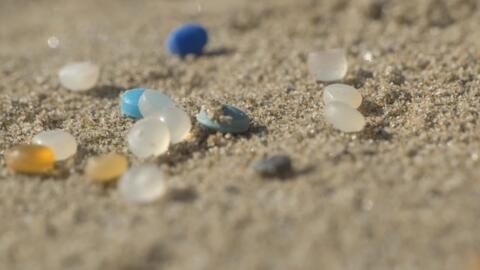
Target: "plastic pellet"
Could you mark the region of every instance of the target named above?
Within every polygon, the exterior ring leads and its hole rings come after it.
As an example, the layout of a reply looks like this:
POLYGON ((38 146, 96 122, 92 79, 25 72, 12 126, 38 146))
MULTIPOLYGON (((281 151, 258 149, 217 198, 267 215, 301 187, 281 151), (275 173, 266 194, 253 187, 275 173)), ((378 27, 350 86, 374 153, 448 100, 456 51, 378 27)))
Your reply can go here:
POLYGON ((183 110, 177 107, 171 107, 158 114, 151 115, 151 117, 157 117, 166 124, 169 130, 170 138, 172 144, 178 143, 184 140, 188 135, 191 129, 192 124, 191 123, 190 116, 183 110))
POLYGON ((168 96, 161 92, 156 90, 147 89, 140 97, 138 104, 139 109, 144 118, 152 114, 161 113, 167 109, 171 107, 175 107, 176 106, 175 102, 171 100, 168 96))
POLYGON ((34 174, 39 173, 46 173, 50 171, 54 168, 54 163, 55 159, 53 150, 48 147, 40 145, 18 145, 4 152, 5 161, 8 168, 14 171, 22 173, 34 174))
POLYGON ((249 119, 246 113, 237 108, 230 105, 223 104, 215 111, 211 113, 203 110, 196 116, 197 121, 203 126, 210 129, 221 132, 226 133, 242 133, 248 131, 249 127, 249 119))
POLYGON ((136 89, 131 89, 124 92, 120 97, 120 105, 121 113, 129 117, 136 118, 141 118, 142 116, 138 105, 140 97, 141 97, 145 90, 144 88, 134 88, 136 89))
POLYGON ((147 117, 135 123, 130 130, 127 136, 128 146, 131 152, 139 158, 145 158, 158 156, 166 152, 170 143, 170 137, 169 130, 166 124, 158 118, 152 117, 147 117))
POLYGON ((128 162, 127 158, 123 155, 114 153, 109 153, 109 154, 88 158, 85 169, 85 173, 90 180, 94 182, 106 182, 117 179, 119 177, 128 169, 128 162))
POLYGON ((344 103, 354 108, 358 108, 362 102, 362 97, 359 91, 353 87, 348 85, 342 84, 333 84, 327 86, 324 90, 323 97, 325 104, 327 104, 335 101, 344 103))
POLYGON ((253 166, 253 170, 259 174, 264 177, 276 177, 274 176, 284 177, 288 176, 292 174, 292 166, 290 157, 286 155, 273 155, 257 162, 253 166))
POLYGON ((346 104, 339 102, 331 102, 326 104, 324 113, 327 121, 331 124, 337 129, 344 132, 356 132, 361 131, 364 127, 366 123, 364 116, 360 112, 346 104))
POLYGON ((186 24, 173 30, 168 36, 165 44, 166 48, 169 53, 178 55, 183 57, 189 54, 200 55, 208 41, 208 34, 204 27, 198 24, 186 24))
POLYGON ((345 50, 341 49, 333 49, 320 52, 313 52, 309 54, 307 59, 308 65, 309 70, 313 77, 318 81, 325 81, 325 82, 341 80, 346 75, 348 67, 346 55, 345 50))
POLYGON ((32 143, 46 146, 53 150, 56 161, 64 160, 72 156, 76 153, 77 149, 77 143, 75 138, 69 133, 65 131, 56 129, 58 130, 54 130, 44 131, 39 133, 32 138, 32 143))
POLYGON ((118 187, 120 194, 124 196, 127 201, 134 203, 148 203, 156 200, 166 193, 167 188, 166 187, 164 172, 158 167, 154 165, 142 165, 140 166, 130 168, 121 178, 119 182, 118 187))
POLYGON ((61 68, 58 74, 60 82, 62 86, 70 90, 75 91, 83 91, 88 90, 92 88, 96 85, 99 78, 100 71, 97 65, 90 62, 79 62, 75 63, 69 64, 61 68))

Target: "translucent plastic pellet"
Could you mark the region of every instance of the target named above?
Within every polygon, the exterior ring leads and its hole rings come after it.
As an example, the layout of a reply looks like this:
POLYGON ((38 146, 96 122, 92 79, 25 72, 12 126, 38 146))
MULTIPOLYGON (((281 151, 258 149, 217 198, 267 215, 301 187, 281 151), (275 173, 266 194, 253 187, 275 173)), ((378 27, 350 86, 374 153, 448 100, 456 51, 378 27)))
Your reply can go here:
POLYGON ((353 87, 348 85, 342 84, 332 84, 327 86, 324 90, 323 94, 323 98, 326 105, 327 104, 336 101, 344 103, 354 108, 358 108, 362 102, 362 97, 359 91, 353 87))
POLYGON ((90 62, 78 62, 69 64, 60 69, 58 74, 60 82, 62 86, 70 90, 75 91, 83 91, 88 90, 92 88, 96 85, 99 78, 100 71, 99 67, 95 64, 90 62))
POLYGON ((151 117, 156 117, 163 121, 167 126, 169 130, 171 143, 173 144, 178 143, 184 140, 188 135, 190 131, 192 126, 190 116, 183 110, 177 107, 170 107, 161 113, 157 113, 150 116, 151 117))
POLYGON ((85 173, 88 178, 92 181, 97 182, 106 182, 117 179, 119 177, 128 169, 128 160, 124 155, 113 153, 108 154, 89 158, 86 165, 85 169, 85 173))
POLYGON ((55 161, 64 160, 72 156, 76 153, 77 149, 77 143, 75 138, 69 133, 65 131, 56 129, 58 130, 54 130, 44 131, 36 135, 32 139, 33 144, 43 145, 48 147, 53 150, 55 157, 55 161))
POLYGON ((307 63, 310 72, 314 78, 318 81, 323 81, 327 82, 340 80, 345 77, 348 67, 345 49, 333 49, 320 52, 313 52, 308 55, 307 63))
POLYGON ((146 89, 139 99, 138 106, 140 111, 144 118, 152 114, 156 113, 160 113, 165 110, 171 107, 176 107, 175 102, 171 100, 168 96, 161 92, 156 90, 146 89))
POLYGON ((130 168, 121 178, 119 182, 118 187, 120 194, 124 196, 127 201, 134 203, 148 203, 156 200, 166 193, 167 188, 166 187, 165 178, 164 174, 160 168, 154 165, 143 165, 130 168))
POLYGON ((17 172, 34 174, 37 173, 46 173, 50 171, 54 168, 54 163, 55 159, 53 150, 48 147, 40 145, 18 145, 4 152, 4 156, 7 167, 12 170, 17 172))
POLYGON ((360 112, 346 104, 339 102, 331 102, 326 104, 324 113, 325 119, 337 129, 344 132, 356 132, 361 131, 364 127, 366 123, 364 116, 360 112))
POLYGON ((168 127, 161 119, 154 117, 147 117, 135 123, 130 130, 127 136, 128 146, 131 152, 139 158, 145 158, 158 156, 166 152, 170 143, 170 135, 168 127))

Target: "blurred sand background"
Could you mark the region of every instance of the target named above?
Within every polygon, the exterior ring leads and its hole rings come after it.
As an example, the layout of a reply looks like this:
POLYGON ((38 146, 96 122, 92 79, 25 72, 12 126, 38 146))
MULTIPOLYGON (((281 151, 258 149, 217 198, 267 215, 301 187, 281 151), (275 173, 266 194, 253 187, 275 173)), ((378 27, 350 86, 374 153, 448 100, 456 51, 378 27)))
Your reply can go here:
MULTIPOLYGON (((472 259, 480 254, 480 4, 475 0, 420 0, 416 1, 330 0, 178 0, 146 1, 0 0, 0 153, 14 144, 28 142, 34 134, 45 129, 60 128, 68 130, 78 138, 80 148, 76 157, 58 166, 63 172, 56 176, 34 177, 14 174, 6 170, 2 156, 0 163, 0 269, 82 269, 117 269, 327 269, 332 270, 467 269, 472 259), (96 186, 88 183, 82 172, 86 159, 92 155, 114 151, 127 153, 125 135, 133 121, 119 115, 118 95, 126 89, 138 86, 163 89, 193 116, 204 102, 218 100, 241 107, 252 117, 252 130, 243 136, 198 133, 189 141, 172 148, 169 154, 154 161, 167 170, 172 191, 166 198, 147 206, 128 205, 112 186, 96 186), (365 99, 361 109, 368 121, 367 129, 357 134, 343 134, 332 129, 323 119, 322 84, 314 81, 306 69, 306 55, 311 51, 345 46, 351 67, 344 81, 359 88, 365 99), (211 39, 205 56, 180 60, 164 53, 163 42, 172 28, 189 21, 201 22, 209 29, 211 39), (78 60, 92 60, 103 66, 99 86, 86 93, 72 93, 60 87, 56 74, 61 65, 78 60), (297 174, 288 180, 262 179, 249 171, 250 164, 267 154, 284 153, 291 155, 297 174)), ((132 165, 141 162, 129 155, 132 165)))

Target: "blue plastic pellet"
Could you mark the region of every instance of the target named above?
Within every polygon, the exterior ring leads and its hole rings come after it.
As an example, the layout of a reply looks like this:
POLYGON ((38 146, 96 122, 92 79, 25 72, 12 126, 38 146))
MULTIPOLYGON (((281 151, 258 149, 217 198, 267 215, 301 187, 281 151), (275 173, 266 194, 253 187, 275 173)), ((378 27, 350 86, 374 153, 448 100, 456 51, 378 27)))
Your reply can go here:
POLYGON ((237 108, 230 105, 224 104, 222 107, 223 116, 231 117, 229 121, 221 122, 210 118, 206 112, 202 111, 196 116, 197 121, 203 126, 213 130, 218 131, 224 133, 243 133, 249 130, 249 118, 244 112, 237 108))
POLYGON ((138 106, 138 102, 142 94, 144 93, 145 89, 143 88, 134 88, 136 89, 131 89, 124 92, 120 97, 120 105, 121 113, 124 115, 134 118, 142 118, 142 115, 140 111, 138 106))
POLYGON ((178 55, 182 57, 189 54, 200 55, 208 41, 208 34, 204 27, 198 24, 191 24, 185 24, 173 30, 169 35, 167 39, 165 44, 166 48, 169 53, 178 55))

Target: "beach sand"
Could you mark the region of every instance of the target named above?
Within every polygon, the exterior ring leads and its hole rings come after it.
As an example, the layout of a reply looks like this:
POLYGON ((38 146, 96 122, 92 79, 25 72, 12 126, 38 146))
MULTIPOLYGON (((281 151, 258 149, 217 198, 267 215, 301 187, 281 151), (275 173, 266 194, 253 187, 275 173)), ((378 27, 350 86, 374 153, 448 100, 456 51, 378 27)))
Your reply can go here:
POLYGON ((360 1, 268 0, 177 0, 147 1, 1 0, 0 5, 0 201, 0 269, 82 269, 150 270, 155 269, 325 269, 333 270, 464 269, 480 254, 480 75, 480 5, 476 0, 360 1), (229 103, 245 110, 251 118, 252 129, 244 135, 207 134, 194 122, 194 133, 188 141, 172 147, 168 154, 151 161, 162 166, 168 174, 169 194, 157 202, 142 206, 127 204, 113 185, 101 186, 90 183, 82 172, 88 157, 113 151, 128 154, 131 165, 143 163, 128 152, 124 137, 134 121, 119 115, 119 95, 122 91, 139 86, 163 90, 186 109, 193 119, 202 105, 215 101, 229 103), (306 58, 310 51, 344 47, 348 52, 349 70, 344 82, 356 86, 365 98, 360 110, 367 118, 366 130, 353 134, 340 133, 326 123, 323 116, 322 83, 316 83, 307 71, 306 58), (54 176, 30 176, 15 174, 4 168, 3 151, 16 144, 27 143, 37 132, 55 128, 66 129, 78 139, 79 151, 75 157, 58 165, 54 176), (163 43, 169 31, 185 22, 201 22, 209 29, 210 40, 204 56, 182 60, 165 53, 163 43), (89 59, 101 65, 102 72, 98 87, 83 93, 70 92, 59 85, 56 71, 66 63, 89 59), (279 153, 290 155, 296 173, 287 179, 264 179, 251 171, 251 164, 265 156, 279 153))

